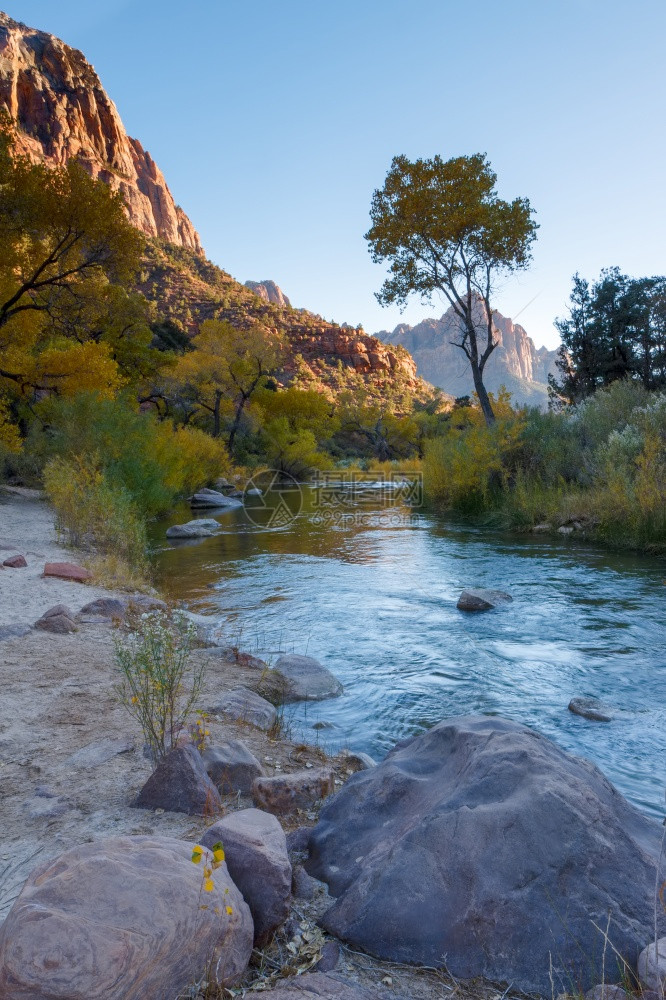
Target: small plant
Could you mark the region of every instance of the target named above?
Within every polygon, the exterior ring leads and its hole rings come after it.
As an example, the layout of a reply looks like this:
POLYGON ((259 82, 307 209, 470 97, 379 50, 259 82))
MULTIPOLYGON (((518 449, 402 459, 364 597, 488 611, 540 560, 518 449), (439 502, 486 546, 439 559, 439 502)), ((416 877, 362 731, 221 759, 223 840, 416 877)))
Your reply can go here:
POLYGON ((190 656, 196 637, 196 628, 183 614, 170 616, 165 612, 160 611, 146 614, 130 622, 130 634, 115 640, 115 659, 123 677, 115 689, 121 702, 138 721, 155 762, 161 761, 176 744, 189 719, 202 688, 204 676, 204 665, 190 665, 190 656))
MULTIPOLYGON (((191 859, 193 863, 199 865, 203 859, 204 863, 202 874, 202 885, 201 892, 212 892, 214 888, 213 872, 225 861, 225 854, 222 843, 218 841, 212 847, 211 852, 199 845, 194 846, 191 859)), ((234 909, 228 904, 225 908, 228 915, 232 914, 234 909)), ((225 891, 225 895, 228 894, 228 887, 225 891)))

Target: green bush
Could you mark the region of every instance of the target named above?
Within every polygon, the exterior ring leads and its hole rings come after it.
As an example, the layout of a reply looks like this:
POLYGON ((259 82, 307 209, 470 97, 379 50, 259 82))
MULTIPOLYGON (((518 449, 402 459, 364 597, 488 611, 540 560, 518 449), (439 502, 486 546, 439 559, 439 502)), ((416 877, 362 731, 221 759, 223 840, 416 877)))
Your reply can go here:
POLYGON ((94 550, 103 554, 113 554, 131 567, 141 572, 146 568, 146 540, 145 525, 129 492, 122 487, 111 484, 102 469, 99 456, 91 455, 66 459, 57 457, 49 460, 44 471, 44 484, 46 492, 56 511, 56 528, 70 545, 94 550))
POLYGON ((228 461, 224 446, 199 430, 187 428, 174 428, 169 421, 159 422, 153 414, 140 412, 135 401, 126 396, 106 400, 93 393, 83 393, 69 399, 51 400, 42 405, 41 416, 49 430, 33 440, 33 446, 42 452, 43 457, 93 456, 110 488, 128 494, 140 515, 145 518, 156 516, 169 508, 175 496, 198 487, 227 471, 228 461))

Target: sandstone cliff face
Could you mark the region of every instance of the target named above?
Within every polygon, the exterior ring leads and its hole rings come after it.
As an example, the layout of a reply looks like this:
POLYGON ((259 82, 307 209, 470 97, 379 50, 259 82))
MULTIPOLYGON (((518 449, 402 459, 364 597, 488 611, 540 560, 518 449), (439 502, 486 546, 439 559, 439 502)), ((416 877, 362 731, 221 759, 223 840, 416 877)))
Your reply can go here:
POLYGON ((138 141, 128 136, 113 103, 105 92, 95 71, 80 52, 47 33, 31 29, 0 12, 0 107, 5 107, 17 125, 19 149, 35 160, 61 166, 74 156, 94 178, 100 179, 123 194, 130 222, 149 236, 158 236, 171 243, 201 252, 199 237, 187 216, 176 204, 160 170, 138 141))
MULTIPOLYGON (((544 405, 547 400, 547 376, 555 370, 556 351, 550 351, 544 347, 537 349, 523 327, 495 310, 493 314, 494 335, 498 343, 486 366, 484 382, 489 390, 495 392, 503 385, 511 391, 514 401, 519 404, 544 405)), ((474 390, 468 362, 461 350, 451 342, 460 340, 460 321, 451 307, 439 319, 429 318, 414 326, 400 324, 391 332, 383 331, 376 335, 385 343, 404 346, 413 356, 420 376, 455 396, 471 395, 474 390)), ((485 309, 480 301, 477 310, 477 325, 485 342, 485 309)))

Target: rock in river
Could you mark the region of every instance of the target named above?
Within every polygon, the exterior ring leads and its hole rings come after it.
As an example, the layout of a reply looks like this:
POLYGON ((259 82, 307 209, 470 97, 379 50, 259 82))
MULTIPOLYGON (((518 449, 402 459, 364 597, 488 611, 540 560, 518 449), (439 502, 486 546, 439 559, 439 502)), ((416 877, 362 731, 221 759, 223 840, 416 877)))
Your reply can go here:
POLYGON ((166 538, 189 538, 210 537, 220 526, 219 522, 213 519, 204 518, 192 520, 182 525, 173 525, 166 530, 166 538))
POLYGON ((485 589, 467 589, 462 592, 457 603, 457 609, 465 611, 472 612, 490 610, 513 601, 512 596, 499 590, 485 589))
POLYGON ((223 986, 237 981, 246 968, 252 948, 253 926, 250 912, 223 863, 214 873, 214 890, 206 895, 207 909, 201 905, 202 869, 191 862, 192 844, 174 839, 141 836, 108 838, 80 845, 39 866, 30 876, 0 930, 0 995, 7 1000, 143 1000, 176 996, 202 974, 207 965, 219 969, 223 986))
MULTIPOLYGON (((322 917, 326 930, 375 955, 390 960, 437 965, 444 959, 451 974, 463 978, 478 976, 509 982, 522 991, 550 994, 549 966, 552 958, 556 994, 573 982, 583 991, 602 981, 604 938, 594 924, 604 929, 611 914, 610 942, 631 965, 654 932, 654 895, 662 829, 625 800, 593 764, 565 753, 551 741, 524 726, 494 717, 473 716, 450 719, 414 738, 398 744, 376 768, 356 773, 324 806, 310 840, 309 873, 327 882, 336 902, 322 917)), ((666 930, 666 914, 659 912, 658 921, 666 930)))
POLYGON ((276 704, 304 701, 320 701, 341 695, 344 687, 333 674, 316 659, 296 654, 285 654, 277 660, 274 669, 266 671, 261 679, 258 690, 276 704))
POLYGON ((199 491, 190 498, 190 506, 194 508, 238 508, 243 506, 240 501, 232 497, 227 496, 222 493, 211 489, 206 488, 199 491))
POLYGON ((608 722, 612 721, 612 716, 608 708, 595 698, 587 697, 577 697, 570 700, 568 708, 572 713, 593 721, 604 722, 608 722))

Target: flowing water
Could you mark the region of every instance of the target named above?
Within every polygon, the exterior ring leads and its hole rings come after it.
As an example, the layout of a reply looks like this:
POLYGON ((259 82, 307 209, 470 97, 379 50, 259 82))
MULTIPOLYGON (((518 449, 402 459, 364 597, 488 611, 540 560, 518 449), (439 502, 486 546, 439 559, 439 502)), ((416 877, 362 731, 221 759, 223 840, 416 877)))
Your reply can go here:
POLYGON ((666 570, 661 559, 607 552, 572 540, 494 533, 447 522, 407 502, 401 492, 367 484, 323 498, 322 491, 305 487, 281 518, 272 516, 285 499, 278 493, 266 494, 267 510, 213 512, 222 529, 216 536, 192 542, 165 543, 165 527, 195 517, 185 505, 154 526, 154 564, 158 586, 173 599, 217 621, 229 642, 274 663, 281 651, 308 654, 322 661, 345 684, 344 696, 326 702, 287 707, 287 716, 295 735, 336 750, 344 745, 380 758, 396 741, 451 716, 472 713, 499 715, 524 723, 553 738, 561 747, 594 761, 631 801, 655 818, 663 818, 666 780, 666 570), (513 604, 478 615, 456 610, 457 597, 465 586, 501 588, 513 594, 513 604), (612 708, 613 722, 592 722, 572 714, 566 707, 573 696, 594 696, 612 708))

